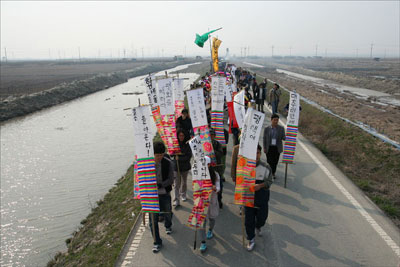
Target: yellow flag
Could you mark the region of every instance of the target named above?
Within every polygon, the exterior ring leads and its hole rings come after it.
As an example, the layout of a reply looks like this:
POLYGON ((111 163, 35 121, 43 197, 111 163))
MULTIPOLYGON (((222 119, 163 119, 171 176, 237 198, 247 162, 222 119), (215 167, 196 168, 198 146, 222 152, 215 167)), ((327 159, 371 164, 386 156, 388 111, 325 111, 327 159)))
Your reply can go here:
POLYGON ((214 37, 213 36, 212 49, 212 56, 214 72, 217 72, 219 70, 218 67, 218 49, 222 41, 214 37))

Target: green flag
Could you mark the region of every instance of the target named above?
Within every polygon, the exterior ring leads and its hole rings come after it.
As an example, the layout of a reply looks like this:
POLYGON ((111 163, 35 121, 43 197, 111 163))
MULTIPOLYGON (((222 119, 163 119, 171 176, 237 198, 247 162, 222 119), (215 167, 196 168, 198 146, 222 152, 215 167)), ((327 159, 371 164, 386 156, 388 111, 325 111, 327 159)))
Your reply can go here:
POLYGON ((194 42, 196 44, 200 47, 203 47, 205 42, 208 40, 210 34, 218 30, 222 29, 223 28, 218 28, 218 29, 210 31, 200 36, 199 34, 196 34, 196 38, 194 42))

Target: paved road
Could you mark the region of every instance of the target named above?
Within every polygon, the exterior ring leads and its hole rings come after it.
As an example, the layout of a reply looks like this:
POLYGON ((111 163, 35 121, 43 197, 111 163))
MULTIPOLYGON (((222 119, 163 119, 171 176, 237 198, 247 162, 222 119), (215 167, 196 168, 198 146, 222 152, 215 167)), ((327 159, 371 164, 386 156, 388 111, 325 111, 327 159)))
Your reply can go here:
MULTIPOLYGON (((399 266, 400 251, 398 246, 400 242, 400 232, 372 202, 342 173, 300 134, 296 154, 296 164, 288 166, 288 178, 287 188, 284 188, 284 164, 279 163, 277 173, 278 178, 271 188, 270 212, 266 226, 262 229, 263 237, 256 237, 256 246, 254 251, 248 253, 242 245, 242 229, 238 206, 233 204, 234 186, 230 178, 230 166, 231 144, 229 144, 225 177, 223 200, 224 206, 216 222, 214 239, 207 241, 208 249, 203 255, 199 251, 199 240, 195 251, 193 249, 194 231, 185 225, 192 207, 193 201, 183 202, 181 208, 174 210, 173 225, 173 233, 169 236, 165 234, 164 226, 160 224, 160 231, 164 246, 158 254, 152 254, 152 239, 150 229, 139 224, 132 232, 131 238, 122 253, 118 266, 318 266, 399 266)), ((269 124, 269 114, 267 114, 265 124, 269 124)), ((265 155, 261 159, 266 160, 265 155)))

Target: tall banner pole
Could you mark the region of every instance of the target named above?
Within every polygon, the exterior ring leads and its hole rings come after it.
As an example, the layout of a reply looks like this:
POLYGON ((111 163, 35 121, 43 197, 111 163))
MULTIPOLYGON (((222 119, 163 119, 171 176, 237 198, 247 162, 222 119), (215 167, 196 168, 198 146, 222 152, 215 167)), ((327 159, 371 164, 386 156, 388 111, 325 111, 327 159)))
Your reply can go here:
POLYGON ((284 184, 284 188, 286 188, 287 182, 287 176, 288 162, 285 162, 285 166, 286 164, 285 169, 285 177, 284 184))

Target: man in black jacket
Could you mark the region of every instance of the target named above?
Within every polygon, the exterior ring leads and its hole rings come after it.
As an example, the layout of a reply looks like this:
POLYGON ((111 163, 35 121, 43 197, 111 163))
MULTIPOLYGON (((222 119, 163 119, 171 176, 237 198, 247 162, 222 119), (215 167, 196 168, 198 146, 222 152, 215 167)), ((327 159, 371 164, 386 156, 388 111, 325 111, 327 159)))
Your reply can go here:
MULTIPOLYGON (((158 191, 160 211, 164 216, 164 225, 166 229, 167 235, 172 233, 171 225, 172 227, 172 212, 170 191, 172 190, 172 186, 174 179, 174 166, 171 160, 164 156, 166 151, 165 145, 161 142, 154 142, 154 153, 156 173, 158 191)), ((156 253, 161 250, 162 245, 162 241, 160 237, 158 223, 159 217, 159 213, 154 213, 154 215, 150 217, 150 229, 152 229, 152 234, 155 235, 155 240, 154 245, 152 251, 156 253), (153 224, 152 217, 156 223, 154 225, 154 234, 153 231, 153 224)))

